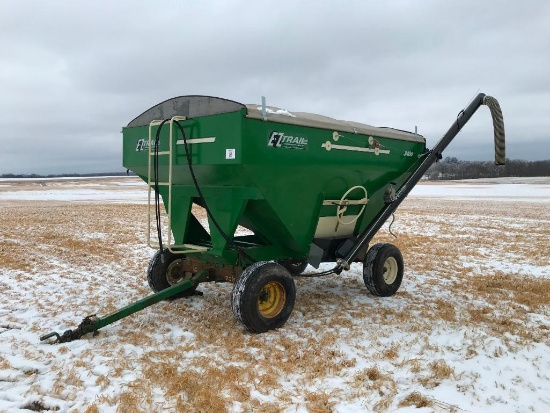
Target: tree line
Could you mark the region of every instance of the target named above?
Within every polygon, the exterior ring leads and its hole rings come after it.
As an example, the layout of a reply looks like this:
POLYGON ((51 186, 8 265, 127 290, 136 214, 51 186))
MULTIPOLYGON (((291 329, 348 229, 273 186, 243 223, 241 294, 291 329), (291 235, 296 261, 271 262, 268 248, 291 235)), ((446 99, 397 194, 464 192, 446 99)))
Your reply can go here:
POLYGON ((136 175, 131 172, 106 172, 104 173, 87 173, 81 174, 77 173, 57 174, 42 175, 38 174, 15 174, 9 173, 0 175, 0 178, 12 179, 23 178, 37 179, 48 178, 69 178, 92 177, 117 176, 136 175))
MULTIPOLYGON (((496 166, 492 161, 463 161, 453 157, 447 157, 442 160, 432 165, 425 174, 425 177, 430 180, 452 180, 503 177, 527 177, 550 176, 550 160, 536 161, 514 160, 506 159, 506 164, 502 166, 496 166)), ((42 175, 36 174, 1 174, 0 178, 5 178, 9 179, 18 178, 34 178, 38 179, 45 178, 76 177, 91 177, 112 176, 135 175, 132 171, 127 172, 113 172, 99 173, 77 174, 79 173, 42 175)))
POLYGON ((447 157, 442 160, 432 165, 425 174, 425 177, 430 180, 453 180, 502 177, 527 177, 550 176, 550 160, 536 161, 514 160, 506 159, 506 165, 498 166, 491 161, 461 161, 454 157, 447 157))

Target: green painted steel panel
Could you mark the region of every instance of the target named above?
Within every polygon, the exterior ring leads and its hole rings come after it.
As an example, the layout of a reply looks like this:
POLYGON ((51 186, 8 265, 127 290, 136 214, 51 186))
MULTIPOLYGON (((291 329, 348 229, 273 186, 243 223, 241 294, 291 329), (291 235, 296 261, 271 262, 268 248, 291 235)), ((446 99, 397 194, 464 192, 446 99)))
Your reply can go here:
MULTIPOLYGON (((425 151, 425 143, 422 139, 402 140, 248 118, 244 108, 235 112, 210 115, 181 121, 188 140, 203 139, 208 140, 189 145, 194 171, 209 208, 226 233, 233 237, 237 223, 253 231, 258 245, 246 251, 255 259, 301 258, 307 256, 320 216, 336 216, 336 206, 323 206, 323 200, 339 200, 349 188, 358 185, 366 187, 369 200, 364 212, 353 229, 354 236, 365 228, 384 206, 383 195, 389 183, 394 182, 396 191, 417 167, 425 151)), ((189 243, 204 239, 205 233, 197 228, 197 223, 189 212, 190 201, 201 204, 191 178, 183 144, 181 133, 174 127, 172 219, 173 231, 176 243, 189 243)), ((123 164, 147 182, 148 160, 148 126, 123 128, 123 164)), ((236 255, 216 229, 212 229, 211 240, 205 240, 211 248, 205 255, 217 261, 221 258, 231 264, 235 264, 236 255)), ((168 181, 169 156, 159 156, 159 181, 168 181)), ((167 151, 169 147, 169 124, 163 127, 160 137, 159 151, 167 151)), ((160 192, 165 203, 168 199, 168 187, 161 187, 160 192)), ((363 196, 361 191, 353 191, 348 199, 359 199, 363 196)), ((350 206, 346 214, 358 213, 360 206, 350 206)))

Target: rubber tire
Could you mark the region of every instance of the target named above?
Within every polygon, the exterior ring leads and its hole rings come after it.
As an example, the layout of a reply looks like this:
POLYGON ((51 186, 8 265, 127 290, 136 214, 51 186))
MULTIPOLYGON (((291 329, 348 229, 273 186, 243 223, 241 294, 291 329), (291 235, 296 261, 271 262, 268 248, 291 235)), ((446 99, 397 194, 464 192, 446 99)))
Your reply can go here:
MULTIPOLYGON (((164 251, 164 263, 162 263, 160 251, 157 251, 151 259, 147 271, 147 280, 149 285, 153 292, 159 292, 171 286, 167 279, 166 274, 167 270, 171 263, 178 259, 185 259, 185 256, 180 254, 173 254, 166 249, 164 251)), ((195 295, 196 286, 170 297, 169 299, 173 299, 195 295)))
POLYGON ((250 331, 256 333, 263 333, 269 330, 279 328, 284 325, 290 316, 294 307, 296 296, 296 290, 294 280, 288 271, 281 265, 275 262, 257 262, 244 269, 234 285, 232 292, 232 309, 235 316, 240 323, 250 331), (272 318, 266 318, 260 312, 258 306, 258 297, 264 286, 273 281, 280 283, 284 288, 286 298, 280 313, 272 318))
POLYGON ((290 274, 294 276, 299 275, 303 273, 307 267, 308 264, 306 260, 293 259, 289 259, 287 260, 283 260, 279 261, 279 265, 280 264, 288 270, 290 274))
POLYGON ((400 287, 403 278, 404 264, 401 252, 395 245, 387 243, 378 243, 371 247, 365 258, 363 269, 363 279, 366 286, 370 293, 377 296, 386 297, 394 295, 400 287), (397 264, 397 274, 395 280, 390 284, 385 281, 384 276, 384 265, 386 261, 390 256, 394 258, 397 264))

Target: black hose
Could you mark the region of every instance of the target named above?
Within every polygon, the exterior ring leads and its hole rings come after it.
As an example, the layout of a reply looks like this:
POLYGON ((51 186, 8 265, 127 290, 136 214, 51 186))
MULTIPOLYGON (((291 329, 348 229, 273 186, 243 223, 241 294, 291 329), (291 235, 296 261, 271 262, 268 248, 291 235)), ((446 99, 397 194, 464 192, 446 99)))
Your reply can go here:
POLYGON ((164 125, 170 119, 164 119, 160 124, 157 130, 155 140, 154 155, 153 159, 154 179, 155 201, 155 213, 157 234, 159 243, 159 249, 161 256, 161 262, 164 263, 164 254, 162 242, 162 238, 160 202, 159 183, 159 170, 158 172, 159 164, 158 160, 159 152, 159 146, 160 134, 161 130, 164 125))
POLYGON ((338 273, 337 272, 336 270, 340 267, 337 265, 335 267, 329 270, 321 272, 315 273, 305 273, 292 275, 295 277, 314 278, 338 273))
POLYGON ((397 236, 393 233, 391 228, 395 220, 395 215, 396 214, 392 213, 392 220, 390 224, 389 225, 388 230, 391 235, 395 238, 397 238, 397 236))

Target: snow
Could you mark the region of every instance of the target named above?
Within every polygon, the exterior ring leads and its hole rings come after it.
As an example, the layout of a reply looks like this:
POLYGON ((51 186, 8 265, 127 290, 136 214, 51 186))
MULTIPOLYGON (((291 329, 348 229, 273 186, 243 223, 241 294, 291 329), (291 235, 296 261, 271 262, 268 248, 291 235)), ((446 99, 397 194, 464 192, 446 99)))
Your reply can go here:
POLYGON ((88 180, 71 178, 21 179, 4 179, 13 186, 3 185, 4 189, 0 191, 0 200, 49 201, 92 202, 136 203, 147 203, 147 187, 145 183, 137 178, 116 178, 101 177, 88 180), (22 190, 15 184, 28 183, 22 190), (116 191, 120 188, 124 191, 116 191), (128 187, 133 188, 128 191, 128 187))
POLYGON ((71 190, 57 189, 55 190, 31 191, 17 191, 0 193, 0 200, 14 200, 37 201, 58 201, 81 202, 89 201, 102 202, 135 203, 147 203, 147 192, 142 190, 130 191, 125 191, 123 199, 119 195, 110 191, 95 189, 85 189, 71 190))
POLYGON ((0 249, 9 248, 0 264, 2 296, 0 303, 0 412, 23 412, 34 404, 62 412, 86 411, 92 405, 102 412, 131 411, 177 411, 177 396, 161 380, 170 380, 156 371, 187 379, 178 392, 183 403, 208 403, 188 390, 197 382, 212 391, 210 399, 223 398, 229 412, 258 411, 306 412, 313 411, 354 412, 549 412, 550 404, 550 303, 531 308, 529 299, 514 299, 515 290, 474 281, 476 277, 507 276, 525 280, 550 281, 548 231, 550 227, 550 184, 540 183, 450 183, 418 185, 398 213, 392 230, 399 236, 397 242, 414 242, 406 252, 406 279, 397 295, 382 299, 367 294, 362 283, 362 268, 357 264, 339 276, 297 280, 297 302, 292 316, 283 328, 259 336, 244 332, 231 313, 231 284, 205 284, 200 287, 205 296, 160 303, 101 331, 99 335, 60 345, 41 344, 40 334, 76 327, 84 316, 96 313, 104 315, 149 293, 144 271, 152 252, 143 243, 145 216, 134 218, 147 198, 146 186, 135 177, 102 180, 52 181, 43 186, 28 181, 22 187, 10 182, 0 188, 0 215, 9 233, 0 228, 0 249), (232 369, 243 374, 239 386, 229 389, 217 383, 232 369), (415 391, 422 395, 432 406, 399 405, 415 391), (87 248, 60 241, 71 234, 87 248), (447 368, 439 379, 434 371, 439 365, 447 368), (477 287, 491 289, 487 296, 477 292, 477 287), (368 378, 374 367, 381 377, 368 378), (30 266, 18 268, 18 260, 30 266), (499 318, 500 323, 491 324, 491 318, 499 318), (445 310, 455 314, 446 319, 445 310))
POLYGON ((514 202, 518 201, 525 202, 550 203, 550 184, 544 184, 537 185, 529 184, 458 184, 427 184, 415 186, 409 195, 413 197, 448 199, 477 200, 498 200, 504 202, 514 202))
MULTIPOLYGON (((269 114, 274 114, 287 116, 292 117, 297 117, 294 115, 288 111, 283 109, 275 109, 268 107, 266 107, 266 113, 269 114)), ((262 109, 261 105, 260 107, 257 107, 257 109, 261 111, 262 109)))
MULTIPOLYGON (((82 179, 69 178, 31 179, 27 180, 5 179, 6 182, 46 182, 48 186, 39 186, 30 190, 10 190, 10 186, 3 186, 7 189, 0 191, 0 200, 68 201, 91 201, 129 203, 147 203, 146 183, 136 178, 116 178, 106 179, 102 177, 105 183, 82 183, 82 179), (68 189, 59 183, 69 179, 79 183, 73 188, 68 189), (123 197, 118 191, 113 191, 113 187, 127 188, 131 187, 136 189, 123 191, 123 197)), ((447 199, 478 200, 498 200, 504 202, 525 202, 550 203, 550 183, 530 184, 523 183, 511 184, 481 184, 476 182, 475 184, 448 183, 422 184, 415 186, 409 195, 411 197, 447 199)), ((529 178, 522 178, 520 182, 529 182, 529 178)), ((508 182, 513 178, 508 178, 503 182, 508 182)), ((547 182, 539 179, 534 182, 547 182)))

